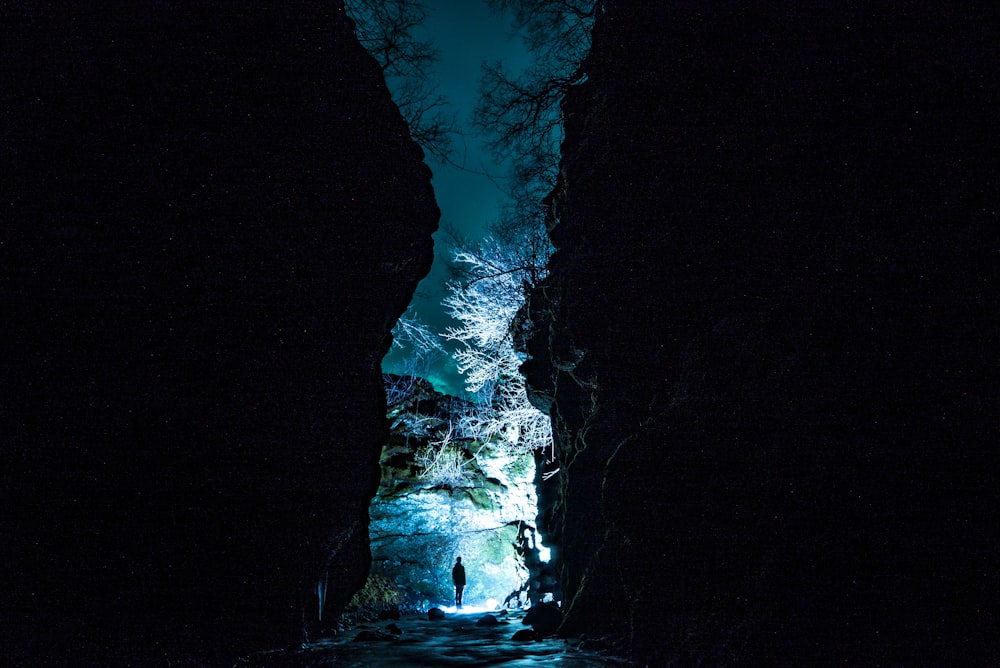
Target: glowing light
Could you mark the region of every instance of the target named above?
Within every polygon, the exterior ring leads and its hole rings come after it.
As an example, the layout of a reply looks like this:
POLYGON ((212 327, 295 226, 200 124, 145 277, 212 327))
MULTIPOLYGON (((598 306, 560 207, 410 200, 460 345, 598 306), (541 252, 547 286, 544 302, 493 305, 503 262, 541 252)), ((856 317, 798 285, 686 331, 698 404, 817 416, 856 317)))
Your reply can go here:
POLYGON ((544 546, 540 546, 538 550, 539 554, 539 558, 541 562, 547 563, 551 558, 551 552, 550 548, 544 546))
POLYGON ((496 610, 498 604, 495 599, 489 599, 482 605, 464 605, 460 609, 453 605, 449 606, 440 606, 440 609, 448 614, 463 615, 480 614, 488 612, 492 612, 496 610))

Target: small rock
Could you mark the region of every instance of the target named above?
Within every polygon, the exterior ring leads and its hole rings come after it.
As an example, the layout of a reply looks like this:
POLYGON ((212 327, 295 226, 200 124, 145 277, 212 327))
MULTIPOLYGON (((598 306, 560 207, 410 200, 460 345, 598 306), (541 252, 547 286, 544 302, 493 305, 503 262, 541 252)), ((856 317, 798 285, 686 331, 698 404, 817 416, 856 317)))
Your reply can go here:
POLYGON ((477 620, 476 626, 495 626, 501 624, 496 617, 490 614, 487 614, 477 620))
POLYGON ((386 630, 390 633, 396 635, 401 635, 403 632, 401 628, 393 623, 391 623, 386 626, 386 630))
POLYGON ((537 635, 533 630, 529 629, 523 629, 516 632, 512 637, 512 641, 533 641, 537 640, 537 635))
POLYGON ((437 620, 444 619, 445 615, 444 611, 439 608, 435 607, 429 610, 427 614, 429 620, 437 620))

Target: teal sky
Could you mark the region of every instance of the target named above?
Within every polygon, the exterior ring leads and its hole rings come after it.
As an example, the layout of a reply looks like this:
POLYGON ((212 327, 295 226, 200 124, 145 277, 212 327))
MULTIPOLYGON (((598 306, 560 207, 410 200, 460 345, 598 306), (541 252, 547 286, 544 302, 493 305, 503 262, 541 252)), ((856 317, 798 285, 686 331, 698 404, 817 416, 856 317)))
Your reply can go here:
MULTIPOLYGON (((497 218, 499 205, 505 200, 504 194, 490 178, 477 172, 489 173, 501 184, 508 168, 495 163, 470 124, 479 88, 481 62, 501 60, 509 70, 520 71, 528 64, 528 55, 520 40, 512 35, 508 18, 491 12, 483 0, 426 0, 425 5, 432 11, 426 26, 426 35, 440 49, 440 57, 434 69, 440 92, 449 99, 463 135, 455 138, 454 162, 470 171, 428 157, 428 163, 433 172, 433 185, 441 213, 442 227, 452 227, 470 239, 481 237, 487 226, 497 218)), ((411 306, 437 334, 454 323, 447 315, 440 303, 445 293, 449 252, 444 231, 435 234, 435 259, 432 271, 420 284, 411 306)), ((429 379, 439 391, 455 394, 462 393, 463 381, 450 359, 444 359, 431 370, 429 379)), ((400 354, 394 350, 386 358, 382 367, 389 372, 399 371, 400 354)))

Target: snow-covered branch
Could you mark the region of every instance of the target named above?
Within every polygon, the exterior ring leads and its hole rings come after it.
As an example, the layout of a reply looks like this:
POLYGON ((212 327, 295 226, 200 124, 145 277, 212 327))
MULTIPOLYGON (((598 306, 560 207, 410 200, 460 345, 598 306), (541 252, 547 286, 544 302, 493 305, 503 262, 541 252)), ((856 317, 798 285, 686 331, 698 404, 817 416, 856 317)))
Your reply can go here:
POLYGON ((421 321, 416 313, 408 312, 398 320, 392 331, 393 338, 392 347, 403 351, 404 355, 401 364, 397 365, 395 374, 382 374, 387 397, 387 406, 392 407, 402 402, 418 390, 422 378, 426 377, 433 363, 446 353, 439 336, 433 333, 426 324, 421 321))
POLYGON ((513 239, 507 244, 488 237, 478 248, 458 250, 454 255, 455 262, 462 266, 467 280, 451 282, 444 304, 460 325, 446 330, 443 337, 465 344, 453 356, 470 392, 478 393, 474 408, 461 417, 458 425, 462 434, 484 442, 490 441, 514 455, 541 448, 550 448, 552 443, 550 419, 531 405, 528 399, 524 379, 518 370, 525 357, 514 347, 513 328, 518 313, 525 302, 527 290, 544 277, 548 252, 534 253, 527 259, 523 252, 524 244, 513 239))
POLYGON ((416 313, 410 312, 399 318, 392 331, 393 337, 393 346, 403 348, 409 346, 418 356, 425 357, 445 352, 437 335, 433 333, 427 325, 421 321, 416 313))

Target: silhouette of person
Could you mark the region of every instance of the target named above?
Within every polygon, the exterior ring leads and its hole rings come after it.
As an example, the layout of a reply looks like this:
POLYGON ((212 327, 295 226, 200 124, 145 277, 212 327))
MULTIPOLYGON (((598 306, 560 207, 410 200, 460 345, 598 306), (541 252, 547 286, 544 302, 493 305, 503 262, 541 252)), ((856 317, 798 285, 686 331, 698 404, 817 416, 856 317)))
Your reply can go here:
POLYGON ((455 588, 455 601, 456 607, 462 607, 462 600, 463 592, 466 582, 465 569, 461 562, 461 557, 457 557, 456 562, 452 570, 452 577, 455 588))

